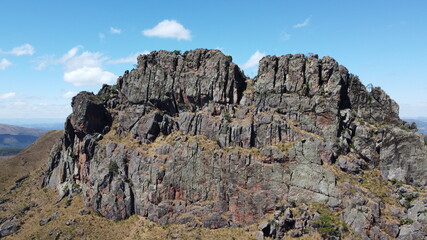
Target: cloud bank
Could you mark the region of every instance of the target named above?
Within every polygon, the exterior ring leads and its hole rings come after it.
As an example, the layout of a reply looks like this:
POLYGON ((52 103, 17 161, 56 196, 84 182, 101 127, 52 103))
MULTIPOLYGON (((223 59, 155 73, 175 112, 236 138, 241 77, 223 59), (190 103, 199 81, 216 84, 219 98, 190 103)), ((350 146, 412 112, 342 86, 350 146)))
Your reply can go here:
POLYGON ((35 49, 32 45, 28 44, 26 44, 16 47, 9 51, 6 51, 0 50, 0 54, 6 54, 18 56, 27 55, 32 55, 35 53, 35 49))
POLYGON ((147 29, 142 31, 143 35, 150 37, 169 38, 171 38, 179 40, 190 40, 192 39, 190 30, 186 29, 183 25, 174 20, 170 20, 166 19, 159 23, 154 27, 150 29, 147 29))
POLYGON ((63 77, 64 81, 68 82, 76 86, 91 86, 109 83, 117 79, 116 75, 103 69, 103 64, 109 59, 101 54, 103 53, 86 51, 80 54, 79 51, 84 47, 80 46, 76 46, 60 57, 61 58, 56 59, 52 56, 46 56, 39 59, 36 69, 40 70, 50 65, 62 65, 66 68, 63 77))
POLYGON ((16 93, 14 92, 7 92, 9 93, 0 94, 0 99, 10 99, 15 97, 16 95, 16 93))

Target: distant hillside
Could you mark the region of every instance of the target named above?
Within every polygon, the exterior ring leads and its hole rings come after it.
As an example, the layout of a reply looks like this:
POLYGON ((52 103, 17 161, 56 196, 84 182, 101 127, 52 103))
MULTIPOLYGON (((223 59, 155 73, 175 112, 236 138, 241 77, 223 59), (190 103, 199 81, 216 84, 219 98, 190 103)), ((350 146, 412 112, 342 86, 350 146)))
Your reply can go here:
POLYGON ((58 140, 62 136, 63 132, 62 130, 58 130, 54 131, 50 131, 45 134, 41 137, 36 140, 32 145, 25 149, 16 156, 9 158, 6 160, 1 161, 0 157, 0 192, 4 192, 6 187, 12 184, 14 180, 21 176, 29 174, 35 170, 40 168, 44 168, 44 166, 49 155, 49 153, 52 147, 58 140))
POLYGON ((49 131, 52 130, 60 130, 64 128, 64 122, 60 122, 56 123, 42 123, 24 124, 19 125, 23 127, 24 127, 37 129, 49 131))
POLYGON ((7 124, 0 124, 0 134, 19 135, 26 135, 38 137, 44 134, 47 131, 37 129, 21 127, 7 124))
POLYGON ((44 130, 48 131, 51 130, 60 130, 64 128, 64 125, 65 119, 61 118, 42 118, 28 119, 20 118, 14 119, 4 118, 0 118, 0 123, 28 128, 44 130))
POLYGON ((5 124, 0 124, 0 156, 5 155, 13 155, 19 152, 34 142, 39 137, 47 131, 44 130, 34 129, 5 124))

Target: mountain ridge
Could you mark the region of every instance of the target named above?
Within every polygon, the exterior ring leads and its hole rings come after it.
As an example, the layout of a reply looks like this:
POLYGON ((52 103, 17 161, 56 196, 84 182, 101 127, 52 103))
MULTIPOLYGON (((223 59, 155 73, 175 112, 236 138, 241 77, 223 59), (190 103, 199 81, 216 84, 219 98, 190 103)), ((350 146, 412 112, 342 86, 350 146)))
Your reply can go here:
MULTIPOLYGON (((124 73, 114 86, 104 85, 98 94, 82 92, 72 99, 73 113, 67 118, 64 137, 53 147, 43 185, 55 188, 64 196, 73 196, 73 185, 81 186, 85 202, 101 215, 118 221, 136 213, 160 224, 183 224, 213 228, 242 226, 253 223, 274 212, 275 216, 271 222, 260 226, 259 236, 280 237, 286 234, 304 235, 316 228, 317 217, 294 218, 292 213, 299 207, 307 215, 313 209, 304 204, 322 204, 322 208, 340 214, 335 220, 349 227, 344 230, 336 227, 324 236, 337 236, 350 229, 365 238, 379 239, 407 239, 426 236, 417 226, 424 223, 424 205, 420 201, 426 197, 419 192, 416 201, 394 191, 396 182, 425 187, 427 183, 427 163, 425 137, 398 117, 398 106, 379 86, 368 91, 358 78, 330 57, 306 56, 300 54, 264 57, 260 60, 258 75, 252 79, 246 77, 232 60, 218 50, 197 49, 180 54, 176 52, 156 51, 139 56, 136 69, 124 73), (399 224, 405 219, 410 217, 413 224, 399 224)), ((415 194, 413 188, 405 187, 404 193, 415 194)))
POLYGON ((32 128, 29 128, 12 125, 6 124, 1 124, 0 122, 0 134, 17 135, 26 135, 31 136, 38 137, 42 135, 46 132, 45 130, 41 130, 32 128))
POLYGON ((27 147, 35 141, 37 140, 37 138, 44 134, 47 131, 38 129, 28 128, 6 124, 0 124, 0 156, 14 155, 18 153, 22 150, 27 147))

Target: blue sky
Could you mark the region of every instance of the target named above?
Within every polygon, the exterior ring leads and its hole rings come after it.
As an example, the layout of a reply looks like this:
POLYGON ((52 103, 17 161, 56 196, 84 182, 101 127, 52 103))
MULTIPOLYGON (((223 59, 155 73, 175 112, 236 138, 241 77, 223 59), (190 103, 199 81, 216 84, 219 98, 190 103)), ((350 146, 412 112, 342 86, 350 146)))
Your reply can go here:
POLYGON ((381 87, 400 104, 400 117, 427 117, 427 13, 427 1, 380 0, 362 1, 221 1, 46 1, 28 1, 0 1, 0 119, 14 118, 55 118, 64 119, 71 111, 70 104, 72 96, 82 90, 97 92, 103 82, 114 83, 117 76, 122 75, 125 70, 133 68, 137 54, 161 49, 182 51, 198 48, 219 48, 226 54, 233 56, 233 61, 252 77, 257 71, 257 60, 264 55, 282 55, 290 53, 317 53, 321 57, 330 55, 362 79, 363 83, 381 87))

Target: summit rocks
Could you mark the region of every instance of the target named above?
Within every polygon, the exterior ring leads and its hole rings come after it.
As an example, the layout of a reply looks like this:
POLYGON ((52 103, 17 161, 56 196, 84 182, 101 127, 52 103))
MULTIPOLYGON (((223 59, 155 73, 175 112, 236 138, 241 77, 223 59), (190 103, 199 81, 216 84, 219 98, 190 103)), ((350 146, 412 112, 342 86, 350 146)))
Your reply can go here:
MULTIPOLYGON (((253 79, 247 78, 229 57, 216 50, 196 49, 185 53, 158 51, 138 57, 137 68, 125 72, 114 86, 104 85, 98 94, 80 93, 72 100, 73 112, 67 120, 64 137, 52 150, 43 185, 57 188, 60 193, 76 194, 75 188, 81 190, 86 202, 96 212, 108 218, 119 220, 137 213, 161 224, 182 224, 212 228, 241 226, 254 223, 286 205, 317 204, 339 215, 333 221, 342 221, 364 238, 385 239, 399 237, 399 232, 393 229, 411 229, 398 223, 405 218, 410 205, 400 206, 391 182, 417 186, 427 186, 427 151, 424 136, 409 128, 398 116, 398 105, 379 87, 367 89, 358 78, 330 57, 306 56, 301 54, 265 57, 260 61, 258 75, 253 79)), ((292 232, 296 235, 305 234, 299 220, 295 231, 289 226, 281 227, 277 217, 276 228, 292 232)), ((329 219, 321 215, 327 211, 314 210, 309 219, 316 223, 329 219)), ((422 229, 417 227, 412 233, 422 237, 422 229)), ((421 203, 417 205, 417 211, 423 211, 421 203)), ((424 218, 416 218, 418 226, 424 218)), ((410 239, 405 234, 400 239, 410 239)))
POLYGON ((130 103, 137 104, 151 103, 160 109, 173 113, 178 112, 180 104, 201 107, 210 102, 221 103, 238 104, 242 96, 242 93, 245 87, 245 78, 237 66, 231 62, 231 57, 223 55, 219 50, 214 50, 196 49, 198 50, 186 52, 182 55, 165 51, 154 52, 148 55, 142 55, 138 57, 138 64, 136 69, 130 72, 125 72, 124 76, 118 79, 118 85, 121 91, 130 103))

